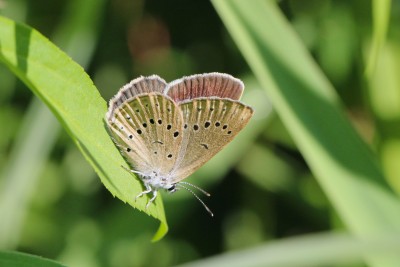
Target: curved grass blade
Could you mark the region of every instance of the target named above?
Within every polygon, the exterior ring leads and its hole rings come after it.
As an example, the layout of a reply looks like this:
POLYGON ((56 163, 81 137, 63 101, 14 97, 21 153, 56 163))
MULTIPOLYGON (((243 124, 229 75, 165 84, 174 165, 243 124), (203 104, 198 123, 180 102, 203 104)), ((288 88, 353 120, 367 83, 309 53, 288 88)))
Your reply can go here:
MULTIPOLYGON (((315 64, 277 8, 273 1, 256 0, 249 2, 237 0, 214 0, 213 3, 256 76, 268 93, 274 106, 308 163, 315 176, 341 218, 349 229, 359 237, 367 237, 378 234, 400 233, 400 202, 398 197, 387 184, 375 157, 371 151, 356 133, 342 111, 339 99, 332 87, 315 64)), ((390 257, 367 257, 368 263, 375 266, 397 266, 400 261, 400 255, 390 257)))
POLYGON ((373 36, 371 48, 369 54, 368 61, 365 73, 367 78, 370 79, 373 74, 376 67, 378 58, 380 54, 382 48, 385 42, 388 29, 389 21, 390 23, 391 0, 373 0, 372 3, 373 27, 373 36))
POLYGON ((0 60, 34 92, 52 111, 69 134, 99 176, 102 182, 111 193, 123 201, 128 202, 131 206, 143 211, 161 221, 161 226, 154 239, 159 240, 168 230, 161 198, 157 199, 156 204, 146 210, 145 206, 147 199, 143 198, 134 203, 134 198, 142 189, 141 183, 132 175, 122 169, 120 165, 127 165, 106 132, 103 119, 106 112, 106 102, 102 98, 90 79, 83 69, 47 39, 33 29, 0 16, 0 60))
POLYGON ((361 263, 365 255, 379 255, 383 257, 397 254, 400 243, 399 235, 394 236, 390 235, 377 236, 372 238, 360 239, 350 235, 342 233, 320 233, 318 234, 311 234, 304 236, 283 239, 278 241, 264 243, 258 246, 240 251, 230 252, 196 261, 177 266, 178 267, 204 267, 208 266, 219 267, 227 266, 232 267, 239 267, 243 266, 250 267, 266 266, 271 267, 293 267, 346 266, 357 263, 361 263))

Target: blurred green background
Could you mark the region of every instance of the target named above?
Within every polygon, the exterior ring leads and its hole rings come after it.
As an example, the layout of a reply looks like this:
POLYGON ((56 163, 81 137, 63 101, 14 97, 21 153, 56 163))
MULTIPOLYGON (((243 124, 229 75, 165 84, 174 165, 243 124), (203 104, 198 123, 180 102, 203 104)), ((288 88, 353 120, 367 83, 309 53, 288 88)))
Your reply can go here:
MULTIPOLYGON (((217 71, 231 74, 243 80, 246 86, 243 102, 255 107, 256 113, 253 120, 231 145, 188 180, 210 192, 212 197, 204 200, 216 216, 211 219, 201 205, 186 191, 163 197, 170 230, 166 237, 157 243, 149 243, 158 226, 157 221, 114 198, 102 185, 92 169, 46 107, 4 66, 0 66, 0 248, 21 251, 57 260, 69 266, 169 266, 185 263, 230 251, 237 251, 282 238, 327 231, 342 231, 345 227, 312 174, 307 164, 276 113, 266 93, 254 77, 247 63, 219 17, 210 1, 73 0, 0 0, 0 14, 31 26, 43 34, 84 67, 107 102, 123 84, 140 75, 157 74, 169 81, 191 74, 217 71)), ((369 49, 372 45, 373 5, 367 1, 284 0, 278 2, 279 7, 339 95, 348 118, 379 160, 389 184, 394 191, 399 192, 400 154, 400 45, 400 1, 393 1, 390 13, 391 18, 386 43, 381 47, 378 64, 374 75, 366 75, 369 49)))

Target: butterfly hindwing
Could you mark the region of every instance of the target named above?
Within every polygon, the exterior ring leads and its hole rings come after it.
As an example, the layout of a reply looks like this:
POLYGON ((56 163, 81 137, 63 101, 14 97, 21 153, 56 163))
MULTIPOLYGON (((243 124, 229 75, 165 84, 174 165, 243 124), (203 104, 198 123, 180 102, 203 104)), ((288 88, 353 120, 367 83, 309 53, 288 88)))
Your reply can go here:
POLYGON ((125 102, 119 108, 115 110, 113 118, 108 120, 108 124, 116 143, 120 148, 124 156, 133 169, 144 174, 149 174, 149 172, 156 172, 161 175, 165 175, 170 172, 174 165, 177 157, 182 139, 182 133, 183 123, 182 114, 179 108, 170 98, 158 93, 148 93, 150 94, 137 96, 125 102))
POLYGON ((140 77, 133 80, 129 83, 122 87, 119 91, 110 101, 109 106, 109 110, 106 116, 109 118, 113 116, 113 112, 126 102, 130 100, 139 95, 151 93, 163 93, 167 85, 163 79, 156 75, 153 75, 148 77, 140 77))
POLYGON ((240 102, 227 99, 213 98, 199 98, 190 101, 184 102, 179 105, 183 115, 184 126, 183 133, 183 138, 178 158, 173 170, 174 182, 177 182, 187 177, 204 164, 210 159, 235 137, 245 126, 251 118, 253 111, 250 107, 245 105, 240 102))

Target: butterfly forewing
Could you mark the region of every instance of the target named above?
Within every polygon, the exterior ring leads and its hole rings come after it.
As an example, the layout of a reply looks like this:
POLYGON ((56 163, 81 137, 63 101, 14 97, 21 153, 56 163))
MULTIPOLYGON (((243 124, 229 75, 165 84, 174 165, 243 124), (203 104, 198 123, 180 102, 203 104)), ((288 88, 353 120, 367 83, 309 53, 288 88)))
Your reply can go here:
POLYGON ((179 104, 182 111, 184 124, 183 137, 178 158, 173 170, 174 182, 184 179, 204 164, 218 152, 236 136, 246 125, 253 114, 253 110, 249 107, 237 101, 215 98, 201 98, 179 104))
POLYGON ((211 97, 228 98, 234 100, 239 100, 244 89, 243 83, 239 80, 227 74, 217 73, 210 73, 208 74, 199 74, 190 76, 171 82, 165 89, 167 95, 171 97, 176 102, 181 102, 202 97, 211 97))
POLYGON ((165 175, 171 171, 175 163, 179 150, 182 139, 182 122, 183 124, 182 114, 178 106, 169 98, 157 93, 150 93, 150 94, 138 96, 126 102, 114 111, 114 117, 109 122, 109 128, 112 130, 114 138, 128 162, 135 170, 147 175, 151 172, 156 172, 161 175, 165 175))

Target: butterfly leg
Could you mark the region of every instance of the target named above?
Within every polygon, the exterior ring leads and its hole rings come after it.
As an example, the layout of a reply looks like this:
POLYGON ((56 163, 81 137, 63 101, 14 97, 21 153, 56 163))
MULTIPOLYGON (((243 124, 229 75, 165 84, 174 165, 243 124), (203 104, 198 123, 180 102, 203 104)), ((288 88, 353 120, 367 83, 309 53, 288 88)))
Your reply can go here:
POLYGON ((146 190, 138 194, 135 198, 135 202, 136 202, 137 198, 141 197, 146 194, 150 193, 152 190, 152 188, 147 184, 145 184, 146 188, 146 190))
POLYGON ((155 190, 153 190, 153 196, 146 205, 146 209, 149 207, 152 202, 156 199, 157 195, 157 191, 155 190))

